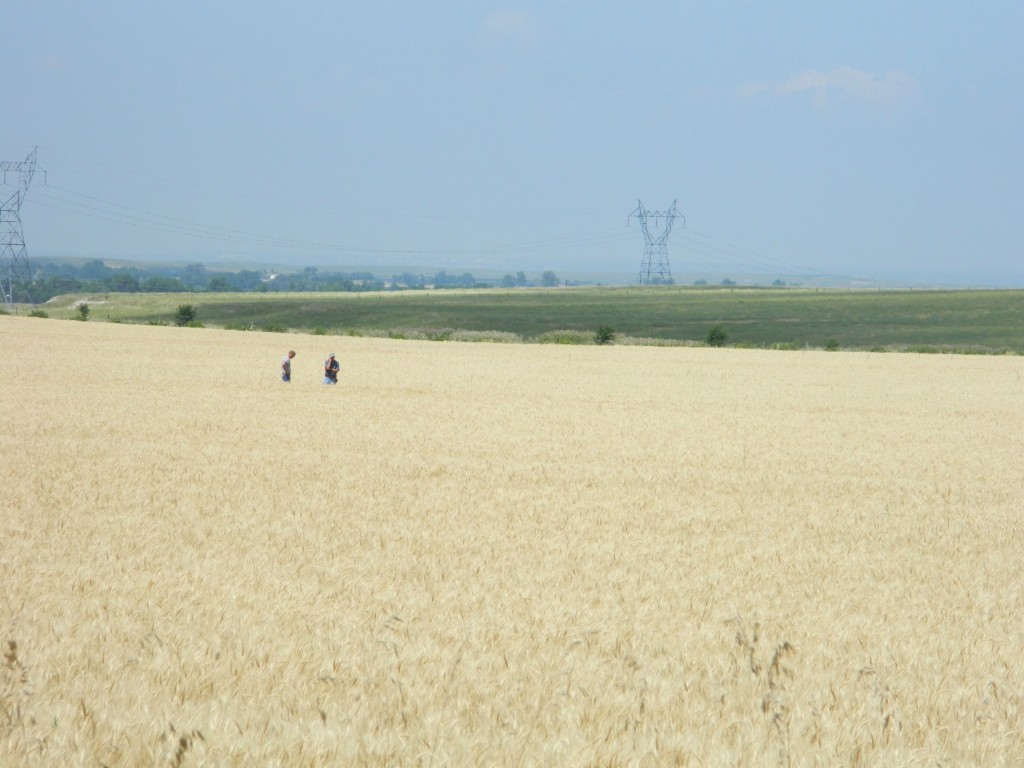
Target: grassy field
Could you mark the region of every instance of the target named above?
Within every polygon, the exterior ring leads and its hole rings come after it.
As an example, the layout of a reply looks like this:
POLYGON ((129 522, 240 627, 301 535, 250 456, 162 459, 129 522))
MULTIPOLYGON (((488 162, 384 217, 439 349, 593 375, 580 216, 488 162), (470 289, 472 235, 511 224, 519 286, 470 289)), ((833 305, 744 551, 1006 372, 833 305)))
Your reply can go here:
POLYGON ((914 347, 1024 353, 1024 291, 853 291, 794 289, 588 288, 576 289, 401 292, 374 294, 117 294, 60 297, 45 308, 53 317, 74 317, 73 303, 85 298, 91 302, 94 319, 133 322, 169 322, 179 304, 190 303, 197 307, 199 320, 207 326, 259 326, 340 333, 440 331, 446 329, 510 332, 526 338, 565 329, 594 332, 602 323, 629 337, 703 341, 712 327, 721 324, 728 334, 728 343, 761 347, 786 346, 794 348, 836 346, 849 349, 914 347))
POLYGON ((1024 753, 1024 523, 1024 357, 678 348, 455 344, 0 317, 3 488, 0 503, 0 766, 66 766, 520 766, 1016 766, 1024 753), (330 350, 343 361, 339 386, 320 385, 320 364, 330 350), (289 347, 298 351, 291 385, 278 380, 278 362, 289 347))

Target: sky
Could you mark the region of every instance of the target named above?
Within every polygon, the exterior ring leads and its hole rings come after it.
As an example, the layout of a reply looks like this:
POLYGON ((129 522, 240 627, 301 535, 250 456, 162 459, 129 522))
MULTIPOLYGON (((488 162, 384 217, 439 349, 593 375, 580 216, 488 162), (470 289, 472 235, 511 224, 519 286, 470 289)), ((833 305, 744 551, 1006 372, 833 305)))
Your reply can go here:
MULTIPOLYGON (((918 283, 1024 286, 1024 4, 1018 0, 974 2, 895 0, 738 2, 456 1, 303 2, 94 0, 0 0, 0 160, 20 162, 37 146, 37 172, 19 212, 29 255, 310 265, 324 268, 414 266, 458 272, 510 271, 638 275, 646 243, 635 211, 679 211, 667 243, 672 275, 749 276, 811 281, 831 277, 918 283)), ((656 238, 669 220, 651 214, 647 229, 656 238)), ((9 173, 2 194, 19 180, 9 173)))

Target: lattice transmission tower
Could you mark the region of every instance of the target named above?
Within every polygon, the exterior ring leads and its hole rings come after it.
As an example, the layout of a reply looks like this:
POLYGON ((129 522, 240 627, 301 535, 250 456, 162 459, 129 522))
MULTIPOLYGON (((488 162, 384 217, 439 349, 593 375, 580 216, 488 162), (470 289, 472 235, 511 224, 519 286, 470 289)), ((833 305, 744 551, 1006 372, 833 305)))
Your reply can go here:
MULTIPOLYGON (((17 180, 11 184, 15 187, 14 192, 0 203, 0 288, 5 304, 9 309, 14 304, 16 284, 21 283, 29 303, 34 303, 28 291, 31 280, 31 269, 28 261, 20 216, 20 209, 29 188, 36 169, 37 148, 33 148, 26 160, 18 162, 0 161, 0 173, 5 188, 10 175, 17 174, 17 180)), ((6 194, 6 190, 0 190, 0 199, 6 194)))
POLYGON ((640 271, 640 284, 667 284, 672 282, 671 268, 668 257, 667 244, 675 219, 681 218, 685 227, 685 219, 676 207, 678 201, 673 201, 672 207, 665 211, 648 211, 638 199, 638 206, 630 215, 629 219, 636 218, 640 224, 645 240, 645 248, 640 271), (663 221, 660 232, 653 236, 647 222, 653 218, 655 229, 663 221))

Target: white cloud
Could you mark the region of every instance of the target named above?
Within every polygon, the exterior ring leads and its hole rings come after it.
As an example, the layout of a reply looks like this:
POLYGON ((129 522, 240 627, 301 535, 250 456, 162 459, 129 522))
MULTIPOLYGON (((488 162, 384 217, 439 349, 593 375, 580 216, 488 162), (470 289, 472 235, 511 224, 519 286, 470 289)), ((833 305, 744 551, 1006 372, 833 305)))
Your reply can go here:
POLYGON ((901 101, 913 94, 917 88, 917 83, 913 77, 904 72, 896 70, 881 74, 872 73, 847 66, 843 66, 829 71, 807 70, 779 84, 749 84, 739 89, 739 95, 746 97, 766 94, 783 96, 809 94, 816 103, 823 104, 832 99, 841 99, 878 104, 889 104, 901 101))

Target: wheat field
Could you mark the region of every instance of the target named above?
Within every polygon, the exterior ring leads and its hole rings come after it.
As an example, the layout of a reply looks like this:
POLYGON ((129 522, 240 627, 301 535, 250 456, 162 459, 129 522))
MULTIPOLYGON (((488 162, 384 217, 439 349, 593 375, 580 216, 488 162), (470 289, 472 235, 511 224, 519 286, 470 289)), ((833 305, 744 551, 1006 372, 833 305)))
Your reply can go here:
POLYGON ((0 317, 0 457, 0 766, 1024 766, 1024 358, 675 348, 466 344, 234 332, 0 317), (343 364, 337 388, 320 384, 322 359, 333 350, 343 364), (278 362, 289 348, 297 350, 292 384, 279 381, 278 362))

